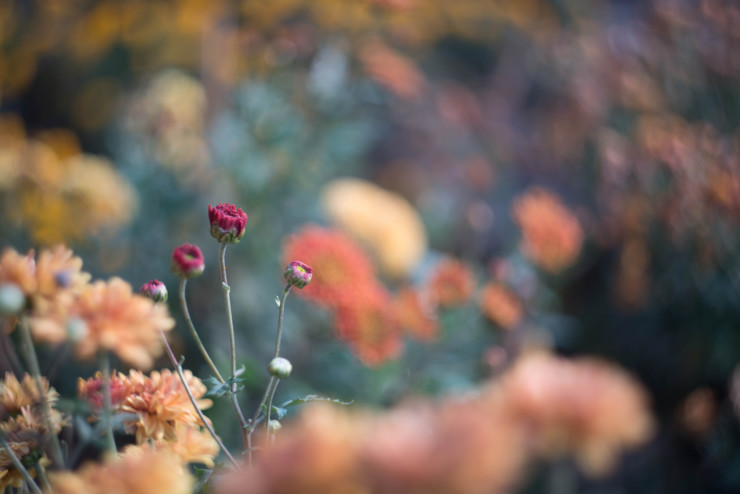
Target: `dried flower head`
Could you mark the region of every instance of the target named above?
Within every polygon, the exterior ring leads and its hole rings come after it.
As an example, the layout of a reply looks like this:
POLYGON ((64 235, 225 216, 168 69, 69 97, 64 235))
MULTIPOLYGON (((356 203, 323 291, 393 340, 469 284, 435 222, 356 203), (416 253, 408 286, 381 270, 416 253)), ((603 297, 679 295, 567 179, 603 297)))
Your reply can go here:
POLYGON ((301 289, 308 285, 312 279, 313 271, 311 267, 300 261, 292 261, 287 266, 284 272, 284 280, 290 285, 301 289))
POLYGON ((347 304, 351 304, 357 290, 377 283, 374 269, 370 260, 363 250, 352 240, 340 231, 315 226, 307 226, 284 241, 284 257, 286 264, 294 259, 301 259, 313 268, 315 273, 310 284, 299 292, 301 296, 324 307, 331 308, 347 304))
POLYGON ((563 205, 559 198, 546 190, 538 187, 530 188, 523 196, 515 200, 512 212, 514 219, 521 227, 523 236, 521 248, 524 254, 536 264, 545 270, 553 273, 557 273, 573 264, 579 255, 583 239, 583 231, 575 215, 563 205))
POLYGON ((75 472, 54 472, 49 475, 53 491, 58 494, 76 494, 84 492, 90 494, 191 494, 195 482, 179 458, 171 453, 152 449, 142 448, 137 450, 133 450, 119 457, 109 456, 101 463, 88 462, 75 472))
POLYGON ((156 302, 166 302, 168 297, 168 292, 165 284, 158 280, 154 279, 142 285, 140 289, 140 293, 146 297, 156 302))
POLYGON ((450 308, 463 305, 468 302, 471 298, 475 289, 475 280, 471 268, 464 262, 454 259, 447 259, 440 262, 431 274, 428 284, 428 288, 429 292, 439 306, 443 308, 450 308))
POLYGON ((208 206, 208 213, 210 224, 210 231, 212 236, 221 243, 237 244, 245 234, 245 229, 248 218, 247 214, 233 205, 225 203, 220 203, 216 207, 208 206))
POLYGON ((377 259, 382 270, 392 277, 404 277, 417 267, 427 249, 427 236, 423 223, 413 206, 401 196, 381 188, 370 182, 358 179, 343 178, 333 181, 324 188, 321 194, 322 204, 331 220, 353 237, 368 247, 377 259))
POLYGON ((524 310, 521 302, 517 296, 510 290, 500 283, 493 282, 489 282, 482 288, 479 300, 479 305, 483 315, 503 329, 509 330, 517 326, 522 320, 524 316, 524 310))
POLYGON ((171 266, 174 273, 181 278, 190 279, 201 275, 204 271, 205 266, 203 254, 199 247, 193 244, 189 244, 185 243, 173 250, 171 266))
POLYGON ((621 450, 644 443, 651 437, 653 430, 653 419, 649 411, 645 391, 633 378, 617 367, 594 359, 569 360, 542 353, 522 357, 503 379, 503 386, 513 413, 531 426, 539 450, 545 457, 555 457, 571 453, 586 474, 597 476, 608 473, 615 465, 621 450))

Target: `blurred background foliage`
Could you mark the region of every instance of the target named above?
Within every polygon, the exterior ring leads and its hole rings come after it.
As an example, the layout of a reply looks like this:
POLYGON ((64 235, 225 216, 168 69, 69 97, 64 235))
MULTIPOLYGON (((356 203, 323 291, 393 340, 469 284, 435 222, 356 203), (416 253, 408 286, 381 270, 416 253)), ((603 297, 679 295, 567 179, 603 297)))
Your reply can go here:
MULTIPOLYGON (((168 268, 171 249, 184 242, 198 243, 210 261, 203 277, 190 283, 188 296, 195 323, 223 365, 228 354, 217 266, 217 246, 208 233, 206 205, 230 201, 249 213, 248 235, 226 253, 239 333, 240 363, 246 366, 248 400, 256 402, 262 394, 276 319, 273 297, 280 293, 285 243, 309 224, 342 229, 369 249, 384 291, 383 307, 417 305, 411 312, 428 326, 403 334, 374 326, 364 335, 342 333, 340 311, 292 294, 288 302, 284 355, 294 363, 294 374, 278 392, 286 398, 313 392, 370 405, 388 405, 411 393, 440 394, 468 389, 499 370, 525 346, 547 346, 567 355, 601 355, 629 369, 647 386, 661 427, 651 445, 631 455, 609 480, 579 480, 581 492, 736 492, 740 490, 739 375, 733 372, 740 357, 740 7, 733 1, 459 0, 277 0, 269 2, 225 0, 0 0, 0 233, 3 245, 21 250, 64 242, 73 248, 96 278, 118 274, 136 286, 157 277, 175 292, 177 281, 168 268), (440 297, 425 313, 423 287, 450 282, 462 299, 445 307, 440 297), (384 338, 396 338, 369 362, 362 349, 384 338), (359 188, 337 192, 335 178, 360 178, 359 188), (440 266, 452 259, 465 263, 438 280, 440 266)), ((175 345, 187 355, 186 366, 204 378, 208 373, 179 321, 175 345)), ((62 393, 73 394, 75 384, 63 377, 86 372, 66 361, 50 379, 62 393)), ((225 438, 231 419, 228 404, 219 402, 211 414, 225 438)), ((359 299, 363 287, 349 279, 345 289, 359 299)), ((174 295, 169 306, 180 316, 174 295)))

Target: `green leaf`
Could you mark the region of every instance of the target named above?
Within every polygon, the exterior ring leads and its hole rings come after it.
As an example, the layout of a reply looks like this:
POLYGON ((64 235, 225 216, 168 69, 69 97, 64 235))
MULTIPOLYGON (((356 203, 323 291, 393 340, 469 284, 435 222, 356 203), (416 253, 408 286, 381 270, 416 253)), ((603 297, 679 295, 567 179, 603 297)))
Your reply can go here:
POLYGON ((325 401, 335 403, 341 405, 350 405, 354 402, 346 402, 341 400, 317 395, 308 395, 302 398, 297 398, 286 402, 281 405, 282 408, 289 408, 298 405, 310 402, 319 401, 325 401))
POLYGON ((278 308, 281 306, 280 298, 277 296, 275 296, 275 302, 278 308))
POLYGON ((237 385, 236 392, 238 392, 245 388, 239 385, 245 381, 245 378, 239 376, 245 372, 245 367, 243 366, 236 371, 236 375, 224 381, 223 383, 219 382, 217 378, 211 376, 202 380, 208 389, 208 390, 204 395, 214 397, 221 397, 232 393, 232 385, 237 385))

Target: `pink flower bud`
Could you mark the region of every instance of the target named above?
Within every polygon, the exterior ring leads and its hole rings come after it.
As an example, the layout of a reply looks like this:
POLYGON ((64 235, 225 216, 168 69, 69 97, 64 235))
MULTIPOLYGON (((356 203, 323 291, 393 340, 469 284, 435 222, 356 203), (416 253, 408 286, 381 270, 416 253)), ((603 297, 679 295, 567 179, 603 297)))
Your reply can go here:
POLYGON ((155 279, 148 282, 142 285, 140 289, 140 293, 155 302, 166 302, 168 297, 168 291, 164 283, 160 281, 155 279))
POLYGON ((310 283, 312 277, 313 269, 302 262, 298 261, 291 261, 286 268, 284 274, 284 278, 289 285, 302 289, 303 288, 310 283))
POLYGON ((196 245, 186 243, 174 249, 172 256, 172 269, 175 274, 182 278, 190 279, 198 276, 202 274, 204 270, 204 260, 202 252, 196 245))
POLYGON ((211 227, 210 230, 213 237, 217 239, 220 243, 229 243, 233 244, 238 243, 245 233, 245 228, 248 218, 247 214, 233 205, 225 203, 221 203, 214 207, 208 205, 208 213, 211 227))

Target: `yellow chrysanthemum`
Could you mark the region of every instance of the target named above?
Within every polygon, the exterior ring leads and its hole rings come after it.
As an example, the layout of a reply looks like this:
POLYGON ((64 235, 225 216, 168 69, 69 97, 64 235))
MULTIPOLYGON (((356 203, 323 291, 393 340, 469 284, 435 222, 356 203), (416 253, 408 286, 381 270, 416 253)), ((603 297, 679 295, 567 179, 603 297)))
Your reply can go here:
POLYGON ((353 237, 367 245, 376 255, 384 271, 391 276, 399 277, 407 275, 421 260, 427 249, 427 236, 422 221, 411 204, 402 197, 363 180, 346 178, 333 181, 325 187, 321 195, 324 208, 331 219, 353 237))

